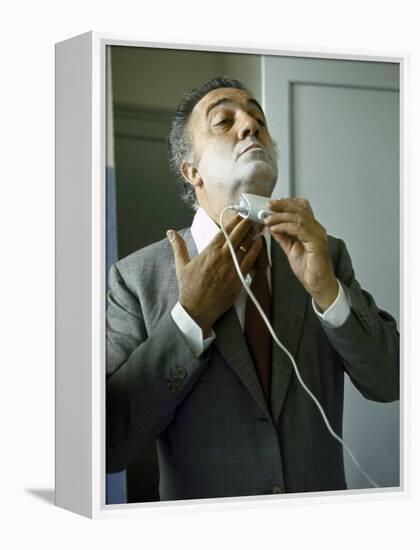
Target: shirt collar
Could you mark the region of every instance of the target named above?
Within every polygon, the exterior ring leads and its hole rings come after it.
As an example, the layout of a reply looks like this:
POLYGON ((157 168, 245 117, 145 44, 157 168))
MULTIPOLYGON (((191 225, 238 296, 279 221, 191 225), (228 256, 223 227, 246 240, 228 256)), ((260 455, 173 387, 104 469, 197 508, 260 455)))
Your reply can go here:
MULTIPOLYGON (((203 251, 220 230, 218 226, 203 209, 199 207, 193 219, 191 227, 191 233, 199 254, 203 251)), ((263 229, 262 235, 265 239, 269 265, 271 266, 271 236, 263 229)))

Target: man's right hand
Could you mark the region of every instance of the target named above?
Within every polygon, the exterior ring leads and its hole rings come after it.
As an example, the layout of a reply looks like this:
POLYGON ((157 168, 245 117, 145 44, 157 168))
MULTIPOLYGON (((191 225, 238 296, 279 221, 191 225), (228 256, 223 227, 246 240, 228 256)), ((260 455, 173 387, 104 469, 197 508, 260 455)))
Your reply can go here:
MULTIPOLYGON (((204 337, 208 336, 215 321, 233 305, 241 290, 241 283, 235 267, 223 233, 220 231, 207 247, 196 257, 190 259, 185 242, 174 230, 168 230, 167 235, 173 248, 179 293, 179 302, 187 312, 202 329, 204 337)), ((235 214, 226 224, 225 228, 235 249, 242 273, 246 275, 252 268, 262 246, 262 238, 254 238, 255 224, 235 214)))

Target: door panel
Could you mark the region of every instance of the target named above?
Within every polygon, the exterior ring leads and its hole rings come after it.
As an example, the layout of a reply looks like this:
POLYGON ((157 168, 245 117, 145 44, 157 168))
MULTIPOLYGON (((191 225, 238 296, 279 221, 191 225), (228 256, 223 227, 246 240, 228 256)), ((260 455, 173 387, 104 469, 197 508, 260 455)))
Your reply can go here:
MULTIPOLYGON (((297 196, 309 198, 316 216, 330 234, 344 239, 351 255, 357 278, 363 287, 373 294, 378 305, 399 320, 399 70, 398 64, 273 57, 265 56, 263 63, 263 102, 270 128, 279 150, 279 177, 274 196, 297 196)), ((365 400, 346 377, 344 411, 344 439, 353 451, 364 469, 382 486, 399 486, 399 403, 381 404, 365 400)), ((369 487, 368 483, 345 455, 346 476, 349 488, 369 487)))

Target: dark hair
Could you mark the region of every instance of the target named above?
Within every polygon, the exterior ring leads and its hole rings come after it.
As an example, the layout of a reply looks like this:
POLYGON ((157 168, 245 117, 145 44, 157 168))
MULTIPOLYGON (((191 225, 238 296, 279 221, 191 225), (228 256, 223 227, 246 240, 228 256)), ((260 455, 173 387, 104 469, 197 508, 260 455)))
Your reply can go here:
POLYGON ((213 90, 221 88, 233 88, 248 91, 246 87, 239 81, 228 77, 217 77, 205 83, 198 87, 188 91, 183 95, 172 120, 171 126, 168 138, 168 156, 170 168, 181 184, 181 197, 185 203, 194 209, 197 209, 197 204, 194 187, 189 182, 184 179, 180 169, 183 161, 187 161, 192 162, 192 143, 187 128, 188 122, 191 114, 196 104, 208 93, 213 90))

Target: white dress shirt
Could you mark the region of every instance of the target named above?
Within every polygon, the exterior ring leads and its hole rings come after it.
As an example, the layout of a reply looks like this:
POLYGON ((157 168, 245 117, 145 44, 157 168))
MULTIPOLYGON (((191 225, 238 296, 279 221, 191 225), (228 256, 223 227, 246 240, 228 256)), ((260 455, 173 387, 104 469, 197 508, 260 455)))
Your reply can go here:
MULTIPOLYGON (((197 357, 206 350, 215 338, 213 330, 208 338, 204 339, 201 327, 192 319, 178 301, 172 310, 171 314, 174 321, 182 333, 187 342, 197 357)), ((219 227, 206 213, 202 208, 199 208, 195 214, 191 228, 192 236, 199 254, 204 250, 219 231, 219 227)), ((318 310, 313 299, 312 304, 315 312, 322 322, 331 327, 339 327, 344 323, 350 313, 350 309, 347 297, 343 290, 341 283, 337 279, 339 288, 338 296, 332 305, 323 313, 318 310)), ((240 293, 234 304, 235 310, 242 329, 244 329, 246 303, 249 294, 242 288, 240 293)), ((271 237, 265 230, 262 234, 266 240, 268 260, 267 275, 267 279, 271 291, 271 249, 270 247, 271 237)), ((250 286, 252 279, 252 275, 248 274, 245 279, 247 284, 250 286)))

